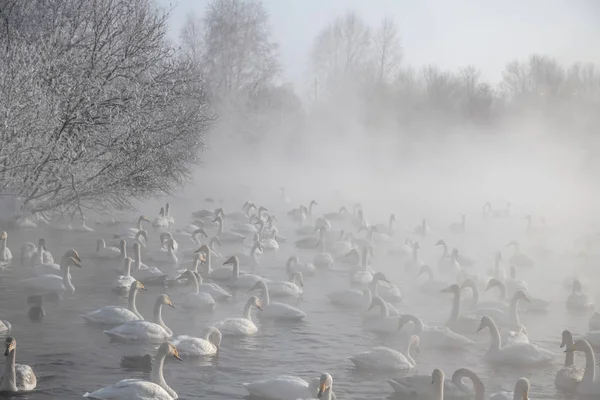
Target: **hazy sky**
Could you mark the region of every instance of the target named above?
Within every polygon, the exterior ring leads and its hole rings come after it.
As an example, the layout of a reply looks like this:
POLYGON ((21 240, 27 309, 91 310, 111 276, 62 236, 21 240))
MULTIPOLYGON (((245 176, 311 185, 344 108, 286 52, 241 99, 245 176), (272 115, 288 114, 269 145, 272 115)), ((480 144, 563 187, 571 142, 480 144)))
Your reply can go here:
MULTIPOLYGON (((495 81, 500 79, 502 69, 508 61, 518 58, 524 58, 534 52, 552 56, 564 62, 583 61, 600 63, 600 46, 596 43, 600 35, 600 0, 369 0, 262 0, 271 16, 274 39, 280 44, 281 59, 284 67, 284 79, 302 84, 308 67, 308 57, 313 39, 327 23, 348 10, 354 10, 372 26, 376 26, 384 16, 393 16, 398 23, 404 50, 404 63, 416 66, 434 64, 451 69, 470 64, 475 65, 481 69, 485 78, 495 81)), ((171 36, 177 40, 181 26, 189 12, 202 13, 208 0, 158 0, 165 7, 174 6, 171 23, 171 36)))

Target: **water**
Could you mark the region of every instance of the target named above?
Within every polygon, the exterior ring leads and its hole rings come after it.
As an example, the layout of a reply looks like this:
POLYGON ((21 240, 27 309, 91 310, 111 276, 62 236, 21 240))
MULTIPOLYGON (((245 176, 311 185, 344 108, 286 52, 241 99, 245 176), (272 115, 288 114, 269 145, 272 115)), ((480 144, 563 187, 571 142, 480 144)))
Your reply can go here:
MULTIPOLYGON (((385 380, 402 375, 372 374, 356 371, 348 357, 381 344, 401 350, 405 344, 397 338, 381 338, 365 330, 361 315, 337 308, 328 302, 326 293, 349 287, 347 274, 337 268, 330 271, 319 271, 315 277, 305 277, 304 296, 294 304, 308 314, 305 322, 290 324, 257 322, 259 333, 249 338, 224 338, 217 357, 199 360, 169 361, 165 366, 165 379, 181 398, 242 399, 247 393, 241 384, 282 374, 297 375, 308 380, 328 371, 334 377, 334 389, 339 399, 375 399, 389 397, 393 392, 385 380)), ((112 304, 126 304, 126 300, 112 293, 109 287, 116 277, 111 268, 121 268, 121 261, 101 262, 85 257, 95 251, 96 238, 120 232, 122 228, 102 228, 92 233, 55 231, 9 232, 9 246, 17 259, 21 243, 44 236, 56 260, 70 247, 76 248, 84 261, 84 269, 71 269, 76 294, 66 298, 58 308, 47 305, 45 319, 40 323, 31 323, 27 317, 26 294, 11 284, 25 275, 18 264, 2 272, 0 284, 0 317, 11 322, 18 343, 17 362, 31 365, 38 378, 37 390, 20 399, 73 399, 124 378, 147 378, 148 374, 120 369, 120 358, 125 355, 155 353, 156 346, 111 343, 101 329, 85 324, 79 314, 112 304)), ((493 368, 481 360, 489 344, 489 333, 485 331, 471 335, 477 344, 465 351, 443 352, 423 347, 416 357, 417 367, 414 373, 430 374, 433 368, 443 368, 448 378, 458 367, 467 367, 475 371, 485 382, 488 394, 501 389, 511 390, 519 377, 528 377, 532 385, 530 396, 536 399, 571 399, 557 392, 552 381, 565 358, 559 346, 562 330, 568 328, 577 334, 586 332, 589 315, 569 314, 563 305, 568 293, 562 286, 562 278, 570 272, 572 266, 562 258, 552 257, 529 271, 520 273, 519 279, 527 280, 531 294, 553 301, 548 314, 521 314, 521 322, 526 325, 531 341, 557 353, 555 361, 547 366, 522 370, 511 368, 493 368)), ((486 221, 474 214, 468 221, 471 233, 464 238, 438 233, 421 241, 421 258, 435 267, 440 248, 431 246, 443 236, 451 246, 457 245, 468 255, 477 259, 480 272, 493 267, 493 254, 523 229, 523 222, 486 221)), ((442 325, 451 311, 451 295, 427 296, 421 293, 414 277, 406 274, 402 263, 388 257, 386 246, 377 247, 373 266, 402 288, 405 299, 399 310, 420 315, 428 325, 442 325)), ((201 336, 205 327, 223 318, 241 315, 249 293, 239 291, 232 302, 218 304, 215 314, 198 314, 179 308, 163 308, 163 319, 176 335, 201 336)), ((286 280, 285 261, 295 251, 293 230, 297 227, 280 212, 279 217, 280 234, 289 237, 278 253, 264 254, 262 265, 255 272, 272 279, 286 280)), ((160 293, 167 292, 177 307, 177 296, 186 292, 186 288, 162 289, 151 287, 138 295, 138 309, 147 318, 151 318, 154 301, 160 293)), ((412 221, 398 227, 394 241, 400 242, 419 222, 421 216, 396 214, 399 222, 412 221)), ((175 216, 179 225, 185 225, 187 212, 181 212, 175 216)), ((300 250, 302 260, 311 260, 315 252, 300 250)), ((151 244, 158 245, 157 234, 149 231, 151 244)), ((225 247, 220 250, 225 255, 239 250, 225 247)), ((583 355, 577 352, 576 363, 583 364, 583 355)), ((443 219, 437 232, 442 232, 447 224, 443 219)), ((181 249, 192 245, 180 240, 181 249)), ((320 211, 333 211, 339 207, 333 206, 320 211)))

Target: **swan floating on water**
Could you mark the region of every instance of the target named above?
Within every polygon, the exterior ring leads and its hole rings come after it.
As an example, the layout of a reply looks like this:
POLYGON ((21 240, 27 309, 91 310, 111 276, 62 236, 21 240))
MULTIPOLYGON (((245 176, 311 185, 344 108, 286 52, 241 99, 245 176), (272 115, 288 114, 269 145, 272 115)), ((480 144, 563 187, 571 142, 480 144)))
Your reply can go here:
POLYGON ((112 291, 121 294, 128 293, 126 292, 130 290, 131 284, 137 280, 131 275, 131 265, 133 261, 130 257, 126 257, 124 263, 124 275, 119 276, 115 281, 112 286, 112 291))
POLYGON ((583 339, 580 339, 575 342, 574 346, 577 351, 584 351, 586 358, 586 364, 584 373, 580 383, 577 387, 576 392, 583 395, 600 395, 600 379, 597 378, 596 373, 595 356, 592 347, 589 342, 583 339))
MULTIPOLYGON (((250 383, 243 383, 243 385, 248 391, 251 397, 254 397, 267 400, 289 400, 305 399, 319 395, 320 379, 316 378, 312 379, 308 382, 301 378, 295 376, 281 375, 276 377, 257 381, 250 383)), ((333 393, 332 398, 336 398, 333 393)))
POLYGON ((60 276, 53 274, 46 274, 31 278, 26 279, 16 282, 17 285, 23 288, 31 290, 35 294, 41 294, 58 293, 59 295, 65 292, 72 294, 76 291, 71 281, 70 266, 82 267, 79 259, 74 257, 68 257, 61 260, 60 269, 62 276, 60 276))
POLYGON ((288 304, 276 302, 270 302, 269 291, 267 284, 264 280, 259 280, 249 291, 260 290, 262 294, 262 313, 260 313, 261 318, 281 320, 292 320, 296 321, 301 320, 306 317, 306 314, 301 310, 288 304))
POLYGON ((560 390, 567 392, 575 392, 580 383, 584 374, 584 369, 577 367, 574 363, 574 355, 576 348, 572 333, 568 330, 564 330, 562 333, 562 341, 560 346, 561 348, 565 347, 565 360, 564 367, 557 372, 555 379, 555 386, 560 390))
POLYGON ((25 392, 31 391, 35 389, 37 385, 37 379, 35 374, 29 365, 15 363, 16 355, 16 349, 17 343, 15 337, 7 337, 5 340, 5 350, 4 354, 6 358, 4 373, 0 381, 0 392, 8 393, 25 392))
POLYGON ((583 311, 593 309, 594 305, 594 301, 592 297, 588 294, 583 291, 582 286, 579 280, 575 280, 573 283, 573 288, 572 292, 568 297, 566 301, 566 309, 574 311, 583 311))
POLYGON ((203 338, 192 337, 185 335, 181 335, 172 341, 172 343, 179 351, 184 356, 196 357, 213 355, 217 354, 219 348, 222 340, 222 334, 216 327, 208 327, 203 338))
POLYGON ((251 296, 248 300, 244 309, 243 316, 242 318, 227 318, 212 325, 220 331, 221 331, 223 335, 236 336, 251 336, 259 330, 253 321, 251 315, 251 311, 252 307, 255 307, 261 311, 262 311, 260 300, 255 296, 251 296))
POLYGON ((163 375, 163 368, 165 359, 167 355, 171 355, 180 361, 182 361, 175 346, 166 342, 159 347, 152 369, 150 376, 150 381, 139 379, 125 379, 120 381, 113 385, 102 388, 91 393, 85 393, 83 397, 99 400, 130 399, 136 399, 171 400, 179 398, 177 393, 167 385, 163 375))
POLYGON ((446 327, 440 327, 436 326, 426 327, 421 319, 414 315, 408 314, 403 314, 398 319, 398 331, 401 331, 403 327, 407 322, 411 322, 415 325, 412 334, 415 334, 419 336, 421 342, 428 348, 436 348, 434 347, 461 349, 474 345, 474 341, 453 331, 446 327))
POLYGON ((120 306, 106 306, 94 311, 80 315, 88 322, 97 324, 116 325, 123 324, 127 322, 140 320, 144 319, 137 309, 136 304, 136 298, 138 290, 147 290, 141 282, 134 280, 130 285, 128 301, 128 306, 127 308, 120 306))
POLYGON ((180 302, 183 308, 189 309, 193 309, 201 311, 214 311, 216 304, 215 300, 208 291, 213 291, 212 287, 209 288, 205 287, 204 291, 200 291, 200 283, 202 282, 202 278, 199 274, 197 275, 192 271, 187 271, 177 279, 187 278, 188 286, 192 286, 193 291, 182 297, 180 302))
POLYGON ((45 242, 45 238, 39 238, 37 246, 31 242, 27 242, 22 245, 21 250, 20 259, 21 265, 30 264, 37 262, 37 264, 54 264, 54 259, 51 253, 46 249, 45 242))
POLYGON ((348 358, 353 362, 357 368, 373 371, 409 371, 416 367, 416 363, 411 354, 412 350, 419 352, 419 337, 416 335, 412 335, 408 345, 404 354, 398 351, 386 347, 380 346, 376 347, 369 351, 364 352, 348 358))

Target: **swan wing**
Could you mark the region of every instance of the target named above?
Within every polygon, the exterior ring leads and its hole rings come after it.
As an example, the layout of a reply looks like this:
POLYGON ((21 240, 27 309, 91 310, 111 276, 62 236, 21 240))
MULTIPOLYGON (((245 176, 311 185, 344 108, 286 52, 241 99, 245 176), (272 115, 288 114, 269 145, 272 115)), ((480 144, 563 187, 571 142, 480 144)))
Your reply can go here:
POLYGON ((161 326, 152 322, 141 320, 131 321, 118 326, 110 330, 103 332, 112 338, 123 340, 162 340, 170 338, 172 335, 161 326))
POLYGON ((122 324, 127 322, 139 320, 138 316, 127 308, 118 306, 107 306, 81 315, 86 321, 99 324, 122 324))
POLYGON ((174 398, 168 394, 168 392, 160 386, 152 382, 139 379, 124 379, 113 385, 105 387, 91 393, 84 394, 84 397, 95 399, 108 400, 146 400, 150 399, 157 400, 173 400, 174 398))
POLYGON ((281 375, 275 378, 262 380, 251 383, 244 383, 243 385, 252 396, 269 400, 294 400, 298 398, 304 398, 312 396, 309 390, 308 382, 298 377, 281 375))
POLYGON ((259 314, 261 318, 293 319, 302 319, 307 316, 303 311, 297 308, 287 304, 275 302, 271 302, 271 303, 263 307, 263 311, 259 314))
POLYGON ((497 351, 490 353, 488 353, 493 361, 510 364, 529 365, 533 365, 548 362, 555 358, 555 354, 547 350, 543 349, 532 343, 511 343, 513 344, 508 344, 502 347, 497 351))
POLYGON ((29 365, 19 364, 15 364, 16 382, 17 387, 19 391, 31 391, 35 389, 37 384, 37 379, 35 374, 32 369, 29 365))
POLYGON ((230 318, 218 322, 212 325, 216 328, 224 334, 222 335, 240 336, 251 335, 259 331, 255 324, 251 321, 245 318, 230 318))
POLYGON ((179 335, 173 342, 173 343, 181 354, 184 354, 190 356, 200 356, 216 354, 217 350, 216 346, 204 339, 200 338, 193 337, 185 335, 179 335))

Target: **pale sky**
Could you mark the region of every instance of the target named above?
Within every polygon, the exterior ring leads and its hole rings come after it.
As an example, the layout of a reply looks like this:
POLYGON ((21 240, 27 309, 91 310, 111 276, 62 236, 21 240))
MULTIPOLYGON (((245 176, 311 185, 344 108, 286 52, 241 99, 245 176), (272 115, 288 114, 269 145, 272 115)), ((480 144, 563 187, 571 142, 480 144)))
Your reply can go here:
MULTIPOLYGON (((308 67, 308 59, 312 41, 321 29, 338 16, 349 10, 355 11, 371 26, 376 27, 384 16, 394 17, 398 25, 404 50, 404 63, 417 67, 433 63, 446 69, 454 69, 471 63, 482 71, 485 78, 495 82, 500 80, 502 71, 507 62, 516 59, 523 59, 534 52, 554 57, 563 63, 578 61, 600 63, 600 0, 368 0, 262 0, 270 15, 274 40, 279 43, 281 59, 284 69, 284 79, 301 86, 308 67)), ((176 40, 188 12, 202 13, 208 0, 157 0, 164 7, 174 6, 171 22, 171 36, 176 40)))

